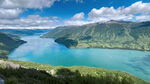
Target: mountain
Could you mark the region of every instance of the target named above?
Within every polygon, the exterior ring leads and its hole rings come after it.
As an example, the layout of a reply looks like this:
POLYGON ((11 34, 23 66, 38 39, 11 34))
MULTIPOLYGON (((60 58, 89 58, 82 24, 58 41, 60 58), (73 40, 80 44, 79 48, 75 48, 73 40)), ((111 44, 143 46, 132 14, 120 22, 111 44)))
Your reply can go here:
POLYGON ((27 36, 32 35, 43 33, 50 31, 50 29, 0 29, 0 32, 6 33, 7 35, 15 37, 16 36, 26 36, 29 35, 27 36))
MULTIPOLYGON (((95 68, 83 66, 77 66, 69 67, 57 66, 45 65, 29 62, 17 61, 5 60, 0 60, 0 78, 4 80, 6 84, 150 84, 150 83, 131 75, 125 72, 116 71, 99 68, 95 68)), ((1 84, 1 80, 0 82, 1 84)))
POLYGON ((117 21, 112 20, 104 23, 93 23, 81 26, 66 26, 58 27, 55 29, 42 36, 44 38, 55 38, 60 43, 64 44, 64 41, 62 42, 61 38, 66 38, 65 40, 67 39, 77 41, 78 44, 76 45, 71 45, 68 47, 73 48, 111 48, 128 49, 146 50, 150 50, 150 21, 144 22, 135 22, 117 21))
POLYGON ((0 58, 7 58, 8 53, 22 44, 26 42, 25 41, 17 39, 12 38, 7 35, 3 33, 0 33, 0 58))

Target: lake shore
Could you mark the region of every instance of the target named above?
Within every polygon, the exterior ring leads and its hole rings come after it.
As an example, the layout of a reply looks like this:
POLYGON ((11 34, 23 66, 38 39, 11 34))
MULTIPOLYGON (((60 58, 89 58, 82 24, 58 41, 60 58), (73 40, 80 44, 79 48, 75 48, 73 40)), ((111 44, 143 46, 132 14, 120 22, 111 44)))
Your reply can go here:
POLYGON ((56 39, 46 38, 40 38, 40 36, 25 36, 27 37, 22 37, 22 40, 24 40, 28 42, 23 45, 22 45, 16 49, 9 55, 9 59, 11 60, 30 61, 42 64, 47 64, 55 66, 87 66, 92 67, 103 68, 113 70, 118 70, 130 73, 136 76, 137 77, 147 80, 149 79, 148 75, 143 73, 150 73, 149 70, 150 67, 138 62, 141 61, 147 64, 147 61, 141 60, 146 58, 147 56, 150 52, 146 52, 129 50, 120 49, 122 50, 113 49, 99 48, 96 47, 92 49, 91 47, 91 49, 88 47, 81 49, 83 48, 70 48, 72 49, 67 48, 63 45, 61 45, 57 43, 54 41, 56 39), (135 71, 135 69, 138 69, 141 68, 145 71, 143 71, 140 69, 139 71, 135 71), (136 59, 135 58, 139 60, 132 62, 130 60, 136 59), (132 66, 134 65, 135 67, 132 66), (122 66, 124 67, 119 67, 122 66), (142 59, 141 58, 142 55, 142 59))
POLYGON ((89 49, 92 48, 105 49, 112 49, 119 50, 117 49, 122 50, 129 50, 142 51, 149 52, 150 50, 138 49, 125 48, 121 48, 113 47, 115 48, 105 47, 70 47, 70 49, 87 49, 85 48, 89 49))

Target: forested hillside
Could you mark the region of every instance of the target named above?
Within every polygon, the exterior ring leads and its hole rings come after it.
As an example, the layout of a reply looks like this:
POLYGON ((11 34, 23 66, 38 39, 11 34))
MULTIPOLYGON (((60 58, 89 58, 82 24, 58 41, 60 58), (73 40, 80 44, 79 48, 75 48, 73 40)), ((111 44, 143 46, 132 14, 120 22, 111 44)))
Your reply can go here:
POLYGON ((116 21, 112 21, 114 20, 103 23, 97 23, 89 24, 81 26, 69 26, 59 27, 42 36, 42 37, 49 38, 54 38, 58 40, 61 38, 65 38, 73 40, 78 42, 79 43, 75 46, 69 46, 72 48, 94 48, 92 47, 99 48, 114 48, 129 49, 146 50, 150 50, 150 21, 144 22, 134 22, 116 21))
POLYGON ((12 38, 7 35, 3 33, 0 33, 0 58, 7 58, 8 53, 19 46, 20 45, 24 43, 25 43, 25 41, 17 39, 12 38))

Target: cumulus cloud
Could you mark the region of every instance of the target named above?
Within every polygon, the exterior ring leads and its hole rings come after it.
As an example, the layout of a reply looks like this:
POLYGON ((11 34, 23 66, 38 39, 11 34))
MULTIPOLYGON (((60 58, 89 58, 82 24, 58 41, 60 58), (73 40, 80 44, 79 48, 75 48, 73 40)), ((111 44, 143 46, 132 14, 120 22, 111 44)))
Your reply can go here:
POLYGON ((9 19, 18 18, 20 13, 24 12, 22 10, 17 8, 15 9, 8 9, 0 8, 0 19, 5 19, 3 18, 9 19))
POLYGON ((60 1, 58 0, 0 0, 0 18, 12 18, 10 19, 14 18, 18 18, 21 13, 25 11, 23 10, 30 9, 41 9, 47 7, 51 7, 54 3, 56 1, 60 1))
POLYGON ((146 21, 150 20, 150 15, 139 15, 141 16, 137 16, 135 17, 137 21, 146 21))
POLYGON ((84 15, 86 15, 82 12, 80 13, 75 14, 72 18, 72 20, 80 20, 84 19, 84 15))
POLYGON ((146 14, 150 13, 150 3, 144 3, 141 1, 137 2, 135 2, 135 3, 128 7, 123 9, 123 13, 128 14, 134 14, 141 13, 146 14))
POLYGON ((84 21, 86 20, 82 20, 84 19, 84 15, 85 15, 83 12, 75 14, 70 20, 66 20, 64 21, 65 25, 82 25, 90 23, 99 22, 105 22, 111 20, 117 20, 132 21, 145 21, 150 20, 150 3, 144 3, 141 1, 137 2, 136 2, 131 5, 132 6, 126 7, 119 7, 116 9, 113 7, 102 7, 99 9, 94 8, 88 13, 88 17, 87 19, 89 20, 84 21))
POLYGON ((84 15, 86 15, 82 12, 80 13, 78 13, 74 15, 71 19, 67 20, 64 21, 64 25, 82 25, 90 23, 87 21, 82 20, 84 19, 84 15))
POLYGON ((10 9, 15 8, 35 8, 35 9, 39 8, 40 9, 46 7, 51 7, 55 1, 58 1, 56 0, 0 0, 0 8, 12 8, 10 9))
POLYGON ((0 0, 0 28, 10 28, 17 27, 15 28, 22 27, 33 27, 31 28, 38 27, 43 27, 43 28, 47 26, 47 27, 51 26, 49 27, 54 27, 56 22, 58 22, 58 17, 41 17, 38 15, 29 15, 29 16, 25 18, 21 18, 20 15, 22 13, 26 10, 29 9, 41 9, 46 7, 50 7, 55 3, 53 2, 59 1, 61 0, 0 0))
MULTIPOLYGON (((29 16, 25 18, 21 18, 19 15, 25 11, 23 10, 32 9, 41 9, 46 7, 50 7, 57 1, 62 1, 60 0, 0 0, 0 28, 20 28, 18 27, 27 28, 25 27, 32 28, 38 28, 36 27, 43 28, 53 28, 59 24, 59 22, 60 22, 58 17, 42 17, 38 15, 29 15, 29 16)), ((73 16, 68 20, 63 20, 64 24, 62 25, 82 25, 95 22, 103 22, 111 20, 125 20, 129 21, 133 20, 140 21, 145 21, 150 20, 150 3, 144 3, 141 1, 140 1, 133 3, 131 6, 127 7, 120 7, 116 8, 112 7, 102 7, 99 9, 94 8, 88 13, 88 17, 89 18, 85 19, 85 15, 83 12, 79 13, 78 13, 73 16)), ((83 3, 83 0, 61 0, 64 1, 73 1, 79 3, 83 3)))
POLYGON ((26 27, 33 27, 31 28, 41 27, 45 28, 46 27, 55 27, 56 25, 54 24, 58 22, 58 20, 57 19, 53 19, 53 17, 41 17, 38 15, 30 15, 26 18, 24 18, 12 19, 14 20, 10 19, 0 19, 0 28, 4 28, 8 27, 9 28, 14 27, 18 28, 21 27, 25 28, 26 27))
POLYGON ((92 9, 92 10, 88 15, 88 19, 91 20, 97 21, 101 21, 116 20, 120 20, 124 19, 129 20, 133 18, 133 15, 129 14, 127 15, 123 13, 121 8, 115 9, 113 8, 115 7, 109 7, 111 8, 105 7, 103 7, 99 9, 94 9, 96 8, 92 9))
POLYGON ((126 7, 120 7, 116 9, 113 7, 103 7, 99 9, 95 9, 94 7, 88 15, 88 19, 90 20, 97 21, 101 21, 116 20, 131 20, 136 16, 134 15, 139 13, 142 14, 150 14, 150 3, 144 3, 141 1, 134 3, 130 6, 125 8, 126 7))

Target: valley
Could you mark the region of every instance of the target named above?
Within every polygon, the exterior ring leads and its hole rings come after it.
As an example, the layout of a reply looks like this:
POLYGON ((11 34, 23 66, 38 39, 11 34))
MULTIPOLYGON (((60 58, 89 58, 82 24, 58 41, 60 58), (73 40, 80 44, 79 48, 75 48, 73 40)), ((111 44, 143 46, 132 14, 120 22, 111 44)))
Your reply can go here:
MULTIPOLYGON (((1 48, 1 58, 10 59, 6 61, 16 60, 18 61, 11 61, 14 62, 20 65, 25 67, 29 67, 29 69, 36 68, 46 71, 49 70, 53 70, 40 67, 41 66, 47 67, 51 67, 44 64, 52 65, 54 70, 57 67, 61 69, 64 68, 69 68, 69 70, 79 70, 80 73, 92 73, 88 75, 93 76, 93 74, 95 78, 96 74, 94 75, 93 70, 101 69, 103 72, 103 68, 108 69, 109 69, 111 73, 114 73, 113 71, 117 71, 115 73, 120 73, 119 71, 127 72, 127 74, 121 72, 122 75, 123 74, 127 75, 128 73, 133 75, 133 80, 131 81, 137 80, 135 81, 139 80, 139 84, 140 83, 144 80, 149 81, 149 73, 150 75, 149 69, 150 69, 149 65, 149 61, 147 61, 149 58, 149 52, 140 51, 132 50, 125 50, 115 49, 119 47, 114 47, 111 49, 103 49, 108 47, 81 47, 84 45, 80 46, 81 42, 90 44, 86 42, 94 42, 92 43, 96 42, 88 39, 94 39, 90 37, 83 38, 79 40, 78 41, 71 38, 72 35, 61 36, 58 38, 53 37, 45 38, 45 35, 47 35, 51 32, 55 31, 60 28, 56 28, 56 29, 44 31, 45 30, 40 30, 45 32, 38 32, 39 30, 36 32, 35 31, 33 35, 27 33, 24 35, 19 35, 22 37, 19 37, 15 35, 12 34, 14 33, 9 33, 9 35, 3 34, 6 32, 2 33, 1 32, 1 37, 4 37, 3 39, 1 38, 1 46, 3 46, 2 42, 10 46, 4 47, 6 48, 2 47, 1 48), (91 70, 89 71, 84 71, 88 69, 87 68, 91 70), (37 67, 33 66, 31 65, 37 65, 37 67), (7 43, 7 42, 11 42, 12 40, 12 43, 7 43), (89 68, 91 67, 97 67, 95 68, 89 68), (137 79, 137 77, 142 79, 138 79, 137 79), (39 64, 41 65, 37 64, 36 63, 41 63, 39 64), (64 66, 65 67, 60 67, 60 66, 64 66), (31 63, 31 62, 35 62, 35 63, 31 63), (134 78, 135 75, 135 80, 134 78), (142 81, 140 80, 143 79, 142 81), (83 68, 83 72, 82 71, 83 68)), ((98 73, 102 74, 103 73, 99 70, 95 72, 98 73)), ((15 76, 16 80, 18 80, 19 79, 15 76)), ((36 71, 40 74, 39 70, 36 71)), ((148 84, 144 82, 143 82, 143 84, 148 84)), ((28 68, 25 70, 28 71, 28 68)), ((128 80, 128 82, 132 80, 128 80)))

